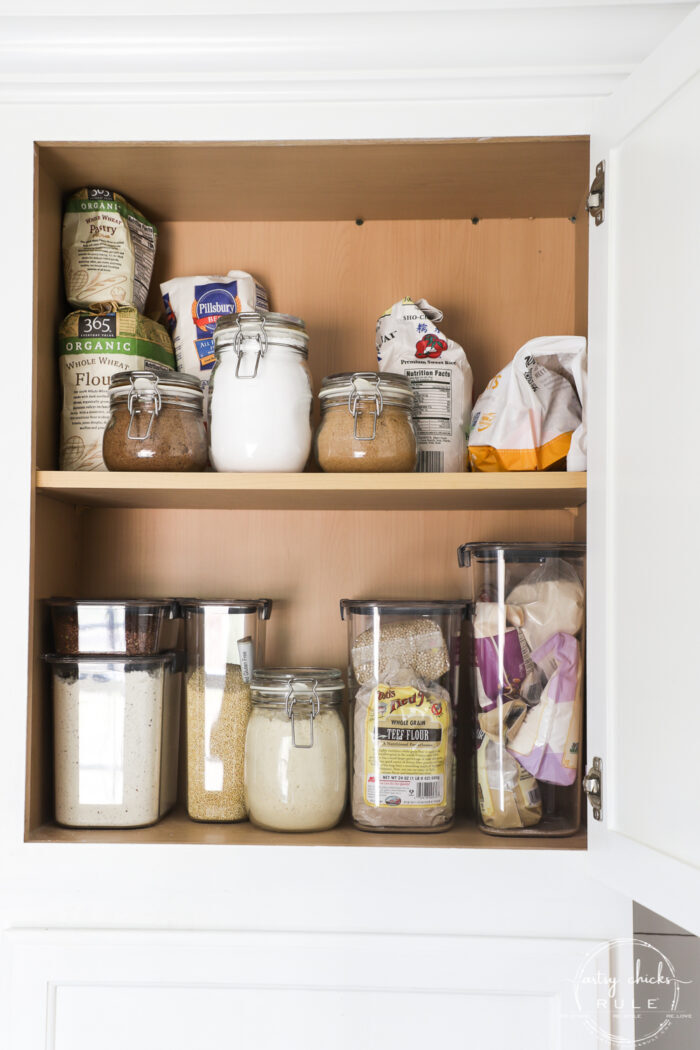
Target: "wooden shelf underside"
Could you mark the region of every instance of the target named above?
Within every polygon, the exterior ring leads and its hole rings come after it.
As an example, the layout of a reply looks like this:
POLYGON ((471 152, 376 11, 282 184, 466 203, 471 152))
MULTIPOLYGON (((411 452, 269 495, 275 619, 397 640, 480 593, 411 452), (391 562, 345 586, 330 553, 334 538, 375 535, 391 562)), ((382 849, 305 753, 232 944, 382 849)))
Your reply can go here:
POLYGON ((191 509, 363 510, 489 510, 578 508, 586 503, 586 473, 558 472, 463 474, 375 474, 271 473, 225 474, 209 473, 193 474, 36 471, 36 492, 69 503, 82 506, 191 509))
POLYGON ((153 827, 136 829, 71 829, 52 824, 43 824, 27 834, 27 842, 101 844, 184 844, 252 846, 273 845, 279 846, 372 847, 412 847, 466 849, 546 849, 585 850, 588 843, 585 828, 572 836, 559 838, 494 836, 483 833, 468 818, 460 818, 449 831, 434 834, 386 833, 372 833, 356 830, 347 819, 338 827, 328 832, 294 834, 269 832, 255 827, 247 821, 236 824, 209 824, 190 821, 183 809, 178 808, 153 827))

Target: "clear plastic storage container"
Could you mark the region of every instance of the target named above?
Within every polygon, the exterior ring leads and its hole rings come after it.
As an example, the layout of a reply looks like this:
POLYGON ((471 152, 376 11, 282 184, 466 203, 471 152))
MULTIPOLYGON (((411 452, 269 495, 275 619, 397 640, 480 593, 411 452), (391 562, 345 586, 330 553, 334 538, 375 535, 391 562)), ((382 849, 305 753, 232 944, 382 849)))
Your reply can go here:
POLYGON ((178 615, 177 603, 172 600, 138 599, 132 600, 79 600, 68 598, 51 598, 46 603, 51 613, 55 652, 60 655, 97 654, 150 655, 169 650, 176 634, 174 622, 178 615))
POLYGON ((186 655, 186 738, 187 810, 191 819, 209 822, 234 822, 246 819, 247 812, 244 795, 244 771, 245 737, 251 706, 250 681, 253 670, 263 660, 264 650, 265 622, 270 616, 271 602, 266 599, 205 600, 181 599, 180 604, 184 619, 186 655))
POLYGON ((327 830, 336 825, 343 814, 347 797, 347 745, 345 724, 341 706, 345 691, 341 671, 331 668, 302 667, 266 669, 256 672, 251 683, 253 706, 247 732, 245 782, 250 819, 255 825, 274 831, 304 832, 327 830))
POLYGON ((341 615, 348 623, 350 693, 352 732, 352 816, 357 827, 365 830, 431 832, 446 830, 453 822, 455 811, 456 762, 455 753, 461 629, 467 605, 461 601, 414 601, 342 600, 341 615))
POLYGON ((52 673, 54 726, 55 808, 57 822, 68 826, 126 828, 153 825, 170 809, 176 800, 180 697, 176 659, 173 653, 148 656, 45 656, 52 673))
POLYGON ((458 553, 460 564, 469 568, 472 576, 472 677, 475 720, 475 809, 479 827, 492 835, 566 836, 577 832, 581 819, 582 727, 584 702, 585 546, 581 544, 520 544, 476 543, 463 545, 458 553))

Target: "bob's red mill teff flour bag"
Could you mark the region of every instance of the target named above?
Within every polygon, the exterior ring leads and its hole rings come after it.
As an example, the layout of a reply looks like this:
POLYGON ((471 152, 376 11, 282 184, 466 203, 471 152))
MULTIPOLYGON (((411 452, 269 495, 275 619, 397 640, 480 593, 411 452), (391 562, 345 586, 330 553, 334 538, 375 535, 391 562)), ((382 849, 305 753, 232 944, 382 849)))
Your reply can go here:
POLYGON ((90 186, 73 193, 66 203, 63 221, 62 244, 66 298, 73 306, 88 306, 93 303, 111 301, 122 305, 133 306, 140 312, 144 312, 154 264, 157 238, 157 228, 117 192, 90 186))
POLYGON ((60 469, 85 471, 106 470, 102 455, 103 433, 109 419, 109 381, 114 373, 129 370, 144 370, 166 372, 174 369, 175 361, 171 340, 164 327, 141 315, 132 307, 108 302, 94 304, 89 309, 74 311, 66 317, 59 327, 59 364, 63 396, 59 461, 60 469))

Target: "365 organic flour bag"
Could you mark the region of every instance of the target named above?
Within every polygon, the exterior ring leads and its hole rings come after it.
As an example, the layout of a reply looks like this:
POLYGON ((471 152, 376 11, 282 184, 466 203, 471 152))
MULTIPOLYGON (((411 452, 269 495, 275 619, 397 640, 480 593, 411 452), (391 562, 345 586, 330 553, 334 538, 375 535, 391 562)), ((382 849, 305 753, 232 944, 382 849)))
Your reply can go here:
POLYGON ((136 307, 140 312, 144 311, 154 265, 157 237, 157 228, 122 196, 108 189, 90 187, 76 191, 67 202, 63 218, 62 245, 66 298, 72 305, 82 306, 109 301, 136 307))
POLYGON ((135 308, 112 303, 94 304, 90 309, 74 311, 66 317, 59 327, 59 364, 63 398, 61 418, 60 469, 85 471, 106 470, 102 454, 103 433, 109 419, 109 380, 114 373, 127 370, 171 371, 176 366, 171 340, 164 327, 140 315, 135 308))

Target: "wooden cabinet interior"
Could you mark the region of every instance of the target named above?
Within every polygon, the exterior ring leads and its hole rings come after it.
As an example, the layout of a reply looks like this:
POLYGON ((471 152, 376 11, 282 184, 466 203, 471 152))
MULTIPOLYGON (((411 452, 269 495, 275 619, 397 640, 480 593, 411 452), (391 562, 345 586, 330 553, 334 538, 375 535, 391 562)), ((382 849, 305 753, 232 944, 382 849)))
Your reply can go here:
MULTIPOLYGON (((248 492, 243 476, 224 497, 202 477, 159 476, 157 484, 168 486, 168 498, 149 498, 147 475, 119 476, 120 491, 95 493, 105 476, 64 474, 55 482, 59 401, 55 340, 56 325, 68 310, 63 297, 60 251, 62 201, 66 193, 85 184, 116 188, 159 225, 158 251, 148 313, 159 311, 159 281, 182 274, 247 269, 268 287, 272 308, 304 317, 310 332, 309 362, 316 387, 329 372, 375 368, 374 327, 377 316, 403 295, 424 296, 445 312, 444 330, 464 345, 474 371, 475 396, 526 339, 545 334, 586 334, 587 221, 582 208, 589 176, 587 138, 471 142, 256 144, 37 144, 35 217, 34 469, 26 838, 59 841, 279 841, 277 836, 229 827, 215 830, 174 815, 161 827, 134 832, 72 832, 53 826, 49 676, 40 658, 51 640, 40 600, 59 593, 87 597, 145 596, 270 596, 275 602, 267 636, 268 662, 346 665, 346 635, 337 610, 340 597, 466 597, 466 573, 457 567, 457 545, 479 539, 558 541, 583 537, 584 513, 585 484, 553 475, 536 478, 542 490, 534 501, 519 481, 500 478, 487 499, 469 501, 468 477, 425 477, 426 499, 421 501, 420 474, 403 484, 395 477, 310 482, 311 493, 295 503, 293 478, 280 479, 269 502, 248 492), (547 495, 563 483, 565 496, 547 495)), ((503 846, 462 821, 452 833, 419 838, 437 846, 503 846)), ((345 828, 328 834, 323 841, 372 845, 378 838, 345 828)), ((542 840, 538 845, 571 848, 586 843, 582 835, 568 840, 542 840)), ((414 845, 416 836, 396 836, 392 845, 414 845)), ((255 485, 265 494, 264 479, 256 475, 255 485)))

